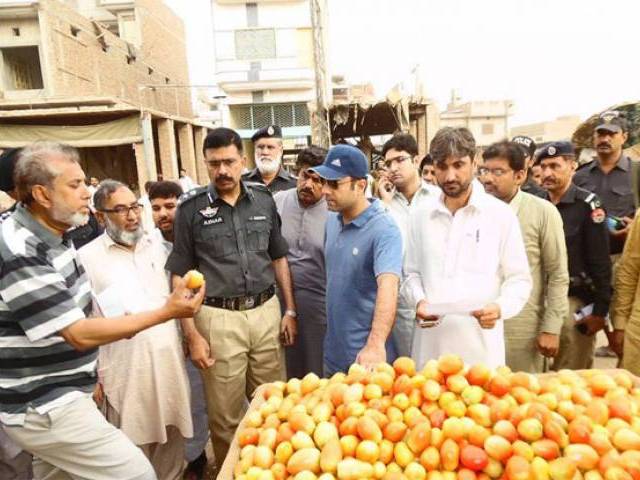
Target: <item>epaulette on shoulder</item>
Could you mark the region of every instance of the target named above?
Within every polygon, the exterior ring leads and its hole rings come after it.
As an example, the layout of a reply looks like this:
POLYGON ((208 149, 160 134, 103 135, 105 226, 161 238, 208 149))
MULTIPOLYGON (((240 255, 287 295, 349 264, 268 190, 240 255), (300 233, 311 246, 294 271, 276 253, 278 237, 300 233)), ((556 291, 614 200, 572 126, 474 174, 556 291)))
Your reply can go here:
POLYGON ((267 193, 272 193, 268 190, 267 186, 259 182, 256 182, 246 181, 244 182, 247 187, 252 189, 255 190, 267 193))
POLYGON ((208 187, 204 186, 201 186, 184 193, 179 197, 178 201, 178 205, 181 205, 194 199, 202 194, 206 193, 208 187))
POLYGON ((597 160, 593 159, 590 161, 586 162, 582 164, 577 167, 576 171, 579 171, 586 168, 591 165, 597 160))

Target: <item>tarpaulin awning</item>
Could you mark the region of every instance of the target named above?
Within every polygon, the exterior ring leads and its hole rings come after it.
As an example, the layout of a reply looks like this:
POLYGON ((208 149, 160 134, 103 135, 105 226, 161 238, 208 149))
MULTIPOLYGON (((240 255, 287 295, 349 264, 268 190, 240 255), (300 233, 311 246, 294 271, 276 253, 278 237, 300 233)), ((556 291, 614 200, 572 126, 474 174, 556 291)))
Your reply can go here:
POLYGON ((48 140, 65 143, 78 148, 112 146, 142 142, 141 124, 139 116, 132 115, 119 119, 101 123, 86 125, 22 125, 18 124, 0 125, 0 148, 13 148, 22 147, 36 141, 48 140))

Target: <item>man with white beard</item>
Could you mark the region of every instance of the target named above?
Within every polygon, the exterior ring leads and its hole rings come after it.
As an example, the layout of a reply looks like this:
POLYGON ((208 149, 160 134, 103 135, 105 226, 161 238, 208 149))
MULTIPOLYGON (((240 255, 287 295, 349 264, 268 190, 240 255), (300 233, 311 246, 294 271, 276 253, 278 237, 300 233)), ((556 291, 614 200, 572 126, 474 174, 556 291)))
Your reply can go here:
POLYGON ((295 188, 297 184, 296 178, 281 167, 283 151, 282 132, 280 127, 276 125, 272 125, 259 130, 253 135, 252 140, 254 144, 254 155, 256 168, 242 176, 244 181, 255 182, 265 184, 272 194, 281 191, 295 188))
MULTIPOLYGON (((108 421, 123 431, 147 456, 160 480, 176 480, 182 477, 185 438, 193 437, 190 408, 189 385, 177 323, 173 321, 157 325, 133 337, 100 348, 98 358, 99 386, 103 393, 105 415, 108 421)), ((164 268, 168 252, 158 235, 144 233, 141 220, 142 206, 129 188, 115 180, 104 180, 94 195, 94 202, 99 220, 105 225, 105 233, 79 250, 79 256, 86 270, 99 307, 120 309, 126 312, 136 312, 162 305, 170 293, 169 278, 164 268)))

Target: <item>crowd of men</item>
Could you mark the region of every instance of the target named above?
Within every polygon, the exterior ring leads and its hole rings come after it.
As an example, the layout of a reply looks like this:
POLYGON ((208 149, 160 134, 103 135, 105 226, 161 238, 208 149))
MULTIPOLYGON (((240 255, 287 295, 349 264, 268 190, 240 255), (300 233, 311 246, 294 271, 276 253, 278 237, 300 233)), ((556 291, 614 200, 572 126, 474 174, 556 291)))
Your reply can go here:
POLYGON ((479 152, 469 129, 443 127, 431 141, 428 157, 420 158, 416 139, 398 132, 384 144, 373 197, 369 197, 369 161, 356 146, 308 147, 297 156, 297 178, 282 167, 282 132, 276 125, 259 130, 253 137, 256 168, 249 172, 239 133, 223 127, 210 131, 202 147, 211 183, 193 189, 168 180, 149 183, 143 200, 118 180, 92 181, 88 189, 75 148, 44 141, 5 154, 0 166, 1 186, 18 201, 0 222, 0 446, 1 478, 172 479, 201 477, 210 437, 218 467, 222 464, 252 392, 262 383, 307 375, 329 376, 357 362, 368 368, 406 354, 421 364, 446 352, 460 355, 465 361, 532 372, 592 367, 596 333, 605 329, 610 346, 625 367, 639 374, 640 322, 636 302, 640 281, 640 216, 633 219, 638 203, 638 165, 621 152, 627 136, 627 121, 614 111, 603 115, 593 137, 597 157, 579 168, 572 143, 559 140, 538 148, 527 136, 498 142, 479 152), (201 271, 206 283, 196 291, 187 287, 189 270, 201 271), (78 235, 92 217, 98 226, 78 235))

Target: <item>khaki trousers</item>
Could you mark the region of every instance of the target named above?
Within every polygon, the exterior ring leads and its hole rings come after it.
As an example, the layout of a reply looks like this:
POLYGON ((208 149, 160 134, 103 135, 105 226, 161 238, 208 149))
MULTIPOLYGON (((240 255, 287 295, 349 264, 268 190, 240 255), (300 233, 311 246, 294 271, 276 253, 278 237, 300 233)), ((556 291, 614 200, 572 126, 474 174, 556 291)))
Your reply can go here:
POLYGON ((584 302, 575 297, 569 297, 569 316, 564 320, 560 336, 560 347, 552 368, 553 370, 570 369, 574 370, 583 369, 590 369, 593 365, 596 340, 596 335, 586 335, 579 332, 575 327, 574 313, 584 306, 584 302))
POLYGON ((90 397, 83 397, 61 407, 55 408, 46 414, 41 415, 32 410, 28 412, 23 426, 5 426, 5 432, 20 446, 34 455, 33 468, 34 480, 156 480, 156 476, 151 465, 140 449, 135 446, 121 431, 107 422, 90 397))
POLYGON ((280 340, 280 307, 278 299, 274 296, 262 306, 246 311, 234 311, 203 306, 195 318, 195 325, 199 333, 209 342, 215 363, 210 368, 201 371, 205 390, 212 443, 218 469, 222 466, 235 431, 245 412, 248 399, 256 388, 262 384, 285 379, 284 357, 280 340))

